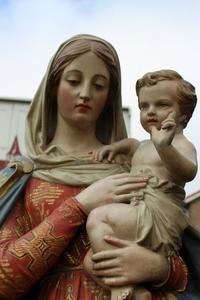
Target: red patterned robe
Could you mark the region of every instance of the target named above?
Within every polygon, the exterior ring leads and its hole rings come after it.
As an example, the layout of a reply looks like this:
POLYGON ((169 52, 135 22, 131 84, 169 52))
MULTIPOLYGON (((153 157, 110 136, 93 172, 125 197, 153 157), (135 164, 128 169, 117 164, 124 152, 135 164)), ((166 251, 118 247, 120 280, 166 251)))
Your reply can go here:
MULTIPOLYGON (((38 179, 32 178, 29 182, 23 199, 19 200, 17 204, 10 214, 0 232, 0 299, 17 299, 28 291, 38 282, 37 287, 37 295, 34 299, 65 300, 107 300, 111 298, 109 292, 96 285, 93 280, 86 275, 83 269, 82 265, 85 254, 89 247, 89 243, 85 229, 85 225, 86 217, 80 205, 73 197, 83 189, 79 187, 75 187, 52 183, 38 179)), ((175 265, 172 266, 172 270, 168 285, 178 289, 184 288, 187 280, 184 270, 184 265, 178 257, 175 265)), ((168 298, 159 293, 152 299, 176 299, 174 298, 168 298)))

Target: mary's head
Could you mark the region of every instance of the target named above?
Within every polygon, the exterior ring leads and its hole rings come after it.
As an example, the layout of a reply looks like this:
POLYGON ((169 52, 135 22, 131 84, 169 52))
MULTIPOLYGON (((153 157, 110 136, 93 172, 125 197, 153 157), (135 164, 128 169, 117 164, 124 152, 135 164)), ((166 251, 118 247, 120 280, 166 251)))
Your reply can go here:
POLYGON ((117 54, 112 45, 106 41, 98 37, 91 35, 77 35, 63 43, 52 58, 49 64, 44 77, 34 97, 29 111, 27 116, 26 125, 26 144, 27 152, 32 158, 43 155, 42 153, 47 149, 53 138, 56 130, 58 113, 57 100, 58 89, 64 70, 76 59, 85 53, 90 52, 94 53, 104 64, 109 73, 109 88, 106 101, 101 113, 96 121, 96 136, 99 141, 104 144, 108 144, 124 138, 127 136, 123 116, 121 96, 121 77, 120 66, 117 54))
MULTIPOLYGON (((57 128, 63 128, 69 126, 70 114, 65 111, 63 127, 58 127, 62 119, 59 114, 62 110, 61 105, 62 103, 66 109, 65 102, 66 98, 61 96, 61 85, 64 84, 65 74, 82 59, 83 66, 86 66, 87 57, 95 57, 93 61, 93 75, 100 72, 96 70, 101 64, 101 70, 107 79, 108 85, 103 98, 103 105, 96 109, 96 114, 91 114, 91 122, 93 122, 93 129, 99 142, 106 144, 117 141, 126 137, 126 131, 123 116, 121 97, 121 79, 120 66, 117 54, 115 50, 110 43, 98 37, 90 35, 79 35, 73 37, 61 45, 51 60, 41 83, 34 97, 27 116, 25 133, 27 154, 35 163, 35 169, 34 176, 40 178, 57 182, 82 185, 86 185, 98 179, 114 173, 125 171, 120 165, 104 164, 104 167, 96 163, 91 155, 83 158, 84 164, 80 164, 80 158, 66 153, 53 141, 57 128), (82 166, 81 171, 83 175, 81 178, 78 166, 82 166), (85 168, 85 163, 89 164, 89 167, 85 168), (83 57, 85 58, 83 64, 83 57), (88 176, 85 175, 89 172, 88 176)), ((97 88, 95 99, 101 100, 97 96, 97 88)), ((72 121, 76 121, 75 117, 72 121)))
POLYGON ((61 45, 53 59, 48 72, 46 89, 45 102, 47 139, 45 143, 49 144, 54 136, 57 124, 57 115, 58 107, 57 103, 58 89, 64 70, 75 60, 82 55, 88 52, 92 52, 99 58, 102 60, 109 73, 109 85, 107 97, 105 105, 103 108, 101 113, 96 122, 96 135, 99 141, 105 144, 110 143, 112 139, 116 140, 117 128, 117 123, 123 123, 123 120, 119 116, 119 112, 122 113, 121 100, 121 78, 119 61, 115 50, 109 43, 99 38, 89 35, 80 35, 74 37, 61 45))

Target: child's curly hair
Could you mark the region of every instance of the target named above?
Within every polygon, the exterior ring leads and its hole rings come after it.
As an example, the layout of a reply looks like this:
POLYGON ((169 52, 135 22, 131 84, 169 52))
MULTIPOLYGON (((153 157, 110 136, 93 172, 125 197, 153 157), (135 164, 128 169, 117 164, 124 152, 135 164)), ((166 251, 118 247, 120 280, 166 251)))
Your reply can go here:
POLYGON ((141 88, 145 86, 150 86, 155 85, 160 81, 167 80, 176 81, 177 85, 176 99, 178 104, 180 108, 180 112, 186 116, 185 120, 183 121, 183 125, 184 129, 186 127, 188 122, 192 116, 194 110, 197 102, 197 96, 195 91, 195 87, 189 82, 183 79, 183 77, 177 72, 173 70, 163 69, 164 70, 160 70, 146 73, 143 77, 137 80, 136 85, 136 93, 139 98, 139 93, 141 88))

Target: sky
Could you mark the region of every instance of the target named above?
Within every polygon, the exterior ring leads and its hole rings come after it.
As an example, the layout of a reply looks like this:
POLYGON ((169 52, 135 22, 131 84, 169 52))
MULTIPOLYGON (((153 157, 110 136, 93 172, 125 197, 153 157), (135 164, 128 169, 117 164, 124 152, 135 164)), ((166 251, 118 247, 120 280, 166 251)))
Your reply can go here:
MULTIPOLYGON (((32 98, 45 72, 49 60, 62 42, 75 34, 86 33, 97 35, 109 41, 117 50, 121 64, 122 76, 122 87, 123 105, 131 109, 131 135, 141 140, 149 137, 139 125, 139 111, 137 107, 137 99, 134 86, 137 79, 147 72, 162 69, 172 69, 177 71, 195 86, 198 98, 200 98, 200 79, 199 75, 200 65, 200 16, 200 0, 170 0, 166 1, 156 0, 64 0, 0 0, 0 97, 17 98, 32 98)), ((198 103, 192 118, 185 131, 185 135, 189 138, 196 147, 200 162, 200 140, 198 132, 200 125, 200 120, 198 116, 200 112, 200 104, 198 103)), ((199 183, 200 175, 200 170, 195 179, 186 185, 187 195, 200 189, 199 183)))

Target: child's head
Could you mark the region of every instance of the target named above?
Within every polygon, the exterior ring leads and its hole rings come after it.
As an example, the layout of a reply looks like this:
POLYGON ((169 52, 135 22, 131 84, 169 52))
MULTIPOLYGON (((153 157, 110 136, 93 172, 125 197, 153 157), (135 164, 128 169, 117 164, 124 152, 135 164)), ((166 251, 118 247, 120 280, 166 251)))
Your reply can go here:
POLYGON ((195 108, 197 100, 197 97, 195 91, 195 87, 190 83, 182 78, 180 74, 175 71, 171 70, 161 70, 157 71, 151 72, 145 74, 142 78, 138 79, 136 83, 136 93, 139 99, 139 93, 142 87, 148 87, 156 85, 158 82, 166 80, 176 82, 176 91, 174 99, 176 100, 179 106, 181 114, 185 115, 186 116, 182 124, 184 129, 187 125, 187 124, 191 117, 195 108))

